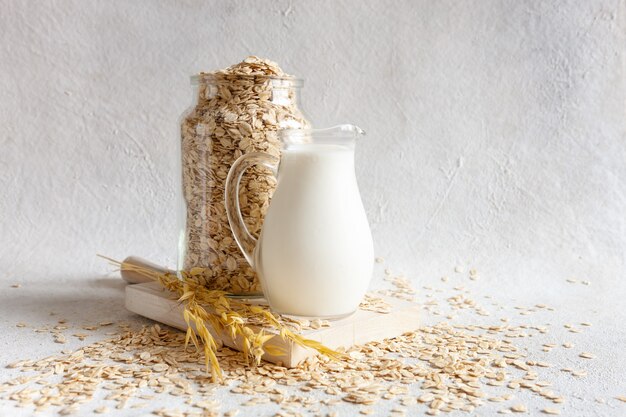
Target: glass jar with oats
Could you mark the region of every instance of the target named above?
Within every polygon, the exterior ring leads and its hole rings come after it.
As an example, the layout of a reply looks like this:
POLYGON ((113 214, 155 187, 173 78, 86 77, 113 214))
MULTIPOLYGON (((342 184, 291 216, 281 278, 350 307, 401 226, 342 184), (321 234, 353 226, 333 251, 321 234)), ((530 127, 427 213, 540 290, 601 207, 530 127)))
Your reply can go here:
MULTIPOLYGON (((182 177, 180 193, 178 272, 187 271, 185 277, 197 280, 209 289, 225 291, 233 295, 250 297, 263 295, 257 276, 243 257, 232 235, 226 214, 224 192, 226 177, 233 162, 244 153, 264 152, 277 156, 281 153, 277 131, 284 128, 302 128, 310 126, 299 108, 299 92, 303 81, 286 74, 273 62, 255 57, 248 57, 244 61, 223 70, 192 76, 193 104, 182 116, 180 158, 182 177)), ((269 170, 263 167, 256 167, 247 171, 242 180, 239 195, 243 218, 251 234, 257 237, 275 186, 275 179, 269 170)))

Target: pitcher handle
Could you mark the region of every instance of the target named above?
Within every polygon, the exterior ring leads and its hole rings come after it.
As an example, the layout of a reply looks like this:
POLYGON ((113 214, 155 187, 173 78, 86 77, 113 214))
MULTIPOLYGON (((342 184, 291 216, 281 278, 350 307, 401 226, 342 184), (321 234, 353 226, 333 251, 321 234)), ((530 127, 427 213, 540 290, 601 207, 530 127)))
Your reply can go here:
POLYGON ((276 177, 279 162, 279 158, 266 153, 258 152, 253 152, 241 156, 234 162, 230 169, 226 180, 225 189, 225 208, 231 230, 237 244, 250 266, 254 269, 254 260, 253 254, 257 241, 250 233, 245 224, 241 211, 239 197, 239 191, 241 179, 245 171, 249 168, 255 165, 261 165, 271 170, 276 177))

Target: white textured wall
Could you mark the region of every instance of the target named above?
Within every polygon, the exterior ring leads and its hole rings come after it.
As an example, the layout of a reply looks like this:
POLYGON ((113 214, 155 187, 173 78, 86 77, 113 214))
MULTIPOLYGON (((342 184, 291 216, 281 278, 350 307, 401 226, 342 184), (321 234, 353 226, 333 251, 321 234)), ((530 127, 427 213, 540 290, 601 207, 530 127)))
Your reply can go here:
POLYGON ((176 235, 174 189, 178 116, 191 101, 188 75, 233 64, 250 53, 277 60, 286 70, 306 79, 302 105, 318 126, 350 121, 369 131, 358 150, 358 177, 375 236, 377 252, 421 280, 433 279, 456 264, 474 265, 498 277, 561 279, 569 275, 597 278, 608 288, 626 265, 626 3, 622 1, 258 1, 1 1, 0 13, 0 273, 20 277, 48 275, 51 279, 95 277, 111 269, 94 256, 99 252, 119 258, 135 253, 159 262, 173 261, 176 235))

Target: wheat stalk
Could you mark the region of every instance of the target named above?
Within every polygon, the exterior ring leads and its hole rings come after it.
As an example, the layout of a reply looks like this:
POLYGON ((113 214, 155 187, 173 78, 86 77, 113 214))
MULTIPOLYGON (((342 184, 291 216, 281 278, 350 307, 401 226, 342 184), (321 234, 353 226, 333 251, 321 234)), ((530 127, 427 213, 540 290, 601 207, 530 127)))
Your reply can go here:
POLYGON ((179 295, 178 301, 184 303, 183 317, 188 327, 186 333, 186 346, 190 341, 198 349, 203 349, 207 373, 210 369, 213 382, 224 382, 217 357, 218 344, 210 329, 218 333, 226 333, 234 340, 241 339, 241 351, 248 365, 259 365, 264 354, 278 355, 284 352, 279 347, 266 344, 275 334, 266 333, 265 329, 275 329, 283 340, 288 340, 298 345, 312 349, 332 359, 342 359, 345 355, 329 348, 317 341, 308 339, 286 327, 267 307, 249 304, 241 300, 229 298, 227 292, 208 289, 201 284, 202 268, 193 268, 189 271, 180 271, 181 279, 173 273, 161 273, 152 269, 132 264, 125 263, 100 255, 110 263, 126 270, 136 272, 157 282, 164 288, 179 295), (247 324, 251 319, 260 324, 258 331, 247 324))

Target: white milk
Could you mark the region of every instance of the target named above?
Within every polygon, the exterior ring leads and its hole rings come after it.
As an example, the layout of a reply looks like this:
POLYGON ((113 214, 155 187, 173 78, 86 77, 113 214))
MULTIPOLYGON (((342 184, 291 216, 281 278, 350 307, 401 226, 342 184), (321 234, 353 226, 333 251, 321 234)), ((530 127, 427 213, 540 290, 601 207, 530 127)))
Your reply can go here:
POLYGON ((369 227, 358 189, 354 169, 354 152, 352 148, 332 145, 308 144, 283 150, 278 175, 278 185, 271 202, 255 252, 255 268, 258 272, 265 296, 276 311, 300 316, 333 317, 348 315, 356 310, 367 289, 373 270, 373 243, 369 227))

